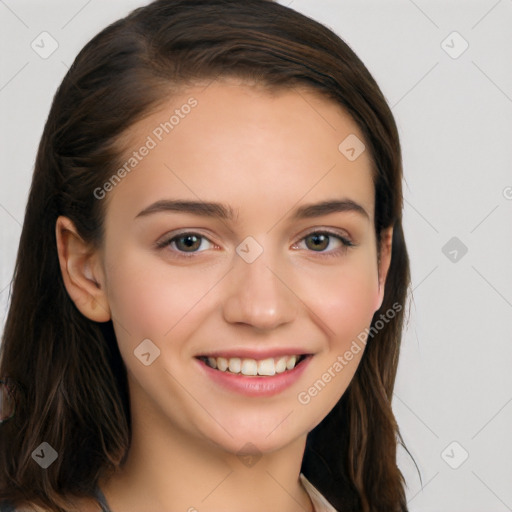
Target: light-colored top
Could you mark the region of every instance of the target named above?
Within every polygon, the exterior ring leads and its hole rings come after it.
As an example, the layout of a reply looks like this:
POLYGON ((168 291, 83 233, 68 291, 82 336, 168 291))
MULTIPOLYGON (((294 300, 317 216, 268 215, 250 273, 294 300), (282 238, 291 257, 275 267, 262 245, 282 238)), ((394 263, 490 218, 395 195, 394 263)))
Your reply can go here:
POLYGON ((301 472, 300 477, 301 481, 313 504, 314 512, 337 512, 336 510, 325 498, 306 478, 301 472))

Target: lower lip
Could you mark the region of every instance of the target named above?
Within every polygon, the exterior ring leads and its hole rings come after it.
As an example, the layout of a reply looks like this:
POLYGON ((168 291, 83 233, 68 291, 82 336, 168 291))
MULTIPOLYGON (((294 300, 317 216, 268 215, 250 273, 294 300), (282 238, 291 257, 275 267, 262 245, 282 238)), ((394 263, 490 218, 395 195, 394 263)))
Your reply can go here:
POLYGON ((228 390, 249 396, 272 396, 278 394, 293 385, 299 379, 313 357, 309 355, 299 364, 291 370, 272 376, 246 376, 242 374, 234 374, 214 369, 209 366, 203 361, 197 359, 201 369, 209 378, 228 390))

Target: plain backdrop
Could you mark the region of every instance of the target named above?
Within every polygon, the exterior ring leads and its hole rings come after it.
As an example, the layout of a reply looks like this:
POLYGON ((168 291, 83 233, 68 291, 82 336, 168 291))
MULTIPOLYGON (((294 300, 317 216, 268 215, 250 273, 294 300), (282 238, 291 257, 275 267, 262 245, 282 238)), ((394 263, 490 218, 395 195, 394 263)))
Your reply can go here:
MULTIPOLYGON (((407 480, 407 495, 411 512, 499 512, 512 510, 512 338, 510 324, 512 309, 512 0, 451 1, 409 0, 383 1, 286 0, 281 2, 329 26, 354 49, 378 82, 397 120, 402 143, 405 178, 405 228, 412 269, 412 298, 396 384, 393 406, 403 438, 419 467, 422 483, 409 456, 400 448, 398 462, 407 480)), ((0 146, 0 321, 3 328, 9 300, 9 290, 36 150, 55 90, 81 47, 103 27, 146 2, 131 0, 104 1, 96 0, 0 0, 0 146), (44 58, 32 47, 45 36, 47 51, 58 45, 52 54, 44 58)))

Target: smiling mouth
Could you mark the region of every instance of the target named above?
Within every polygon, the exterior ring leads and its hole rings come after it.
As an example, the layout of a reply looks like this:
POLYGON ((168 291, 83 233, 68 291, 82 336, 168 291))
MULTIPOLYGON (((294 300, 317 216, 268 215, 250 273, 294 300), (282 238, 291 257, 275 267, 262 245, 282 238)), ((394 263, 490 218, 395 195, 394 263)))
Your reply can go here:
POLYGON ((304 361, 308 356, 306 353, 299 355, 293 355, 270 358, 259 360, 248 358, 240 358, 234 357, 230 358, 218 357, 199 356, 198 359, 202 361, 210 368, 223 372, 248 376, 271 376, 284 373, 292 370, 304 361))

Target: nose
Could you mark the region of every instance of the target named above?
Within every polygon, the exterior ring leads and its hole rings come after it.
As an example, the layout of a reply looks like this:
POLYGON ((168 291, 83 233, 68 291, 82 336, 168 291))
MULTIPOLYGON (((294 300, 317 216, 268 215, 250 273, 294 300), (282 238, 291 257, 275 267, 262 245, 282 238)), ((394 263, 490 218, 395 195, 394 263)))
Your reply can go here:
POLYGON ((249 325, 259 330, 271 330, 293 321, 296 317, 298 311, 299 301, 293 292, 291 283, 287 282, 286 273, 277 271, 275 263, 270 262, 264 253, 250 264, 239 257, 235 257, 234 267, 230 273, 227 295, 223 303, 223 315, 226 322, 237 324, 244 324, 249 325))

